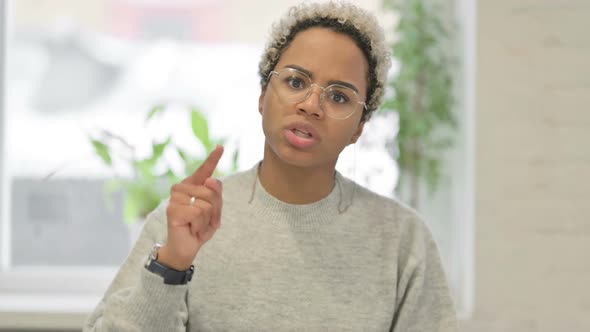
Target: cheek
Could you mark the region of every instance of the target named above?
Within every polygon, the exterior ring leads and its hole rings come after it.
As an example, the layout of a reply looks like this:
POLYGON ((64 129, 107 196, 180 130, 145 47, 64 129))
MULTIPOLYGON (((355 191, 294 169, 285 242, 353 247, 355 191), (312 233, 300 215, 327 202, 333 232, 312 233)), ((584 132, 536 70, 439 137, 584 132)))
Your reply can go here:
POLYGON ((353 138, 357 135, 359 128, 360 116, 352 119, 348 119, 343 123, 339 127, 339 142, 343 145, 347 145, 352 142, 353 138))
POLYGON ((274 124, 278 121, 279 115, 277 112, 280 108, 277 104, 277 101, 273 98, 272 94, 267 93, 261 100, 260 107, 259 111, 262 117, 262 122, 263 130, 265 134, 270 134, 270 133, 276 125, 274 124))
POLYGON ((270 90, 262 99, 260 108, 260 112, 264 118, 269 118, 276 119, 286 114, 290 111, 289 105, 285 104, 270 90))
POLYGON ((259 112, 262 116, 263 115, 267 107, 267 101, 268 95, 267 91, 264 91, 259 98, 259 106, 258 104, 259 112))
POLYGON ((334 126, 331 130, 330 134, 331 140, 331 144, 332 148, 336 149, 339 151, 343 150, 351 141, 354 134, 354 130, 349 126, 334 126))

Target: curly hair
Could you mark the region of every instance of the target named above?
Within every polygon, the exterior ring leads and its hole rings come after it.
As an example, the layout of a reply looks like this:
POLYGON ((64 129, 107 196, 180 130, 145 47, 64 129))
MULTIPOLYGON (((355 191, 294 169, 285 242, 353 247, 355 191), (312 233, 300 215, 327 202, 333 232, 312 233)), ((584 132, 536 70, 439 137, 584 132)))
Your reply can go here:
POLYGON ((391 53, 386 43, 383 30, 379 25, 374 15, 350 3, 333 1, 325 3, 301 4, 290 8, 284 17, 272 25, 269 38, 259 64, 260 87, 265 88, 267 84, 267 78, 278 62, 284 50, 291 42, 298 33, 312 27, 323 27, 328 28, 336 32, 345 34, 352 38, 367 59, 369 67, 366 106, 361 121, 367 121, 382 102, 388 71, 391 66, 391 53))

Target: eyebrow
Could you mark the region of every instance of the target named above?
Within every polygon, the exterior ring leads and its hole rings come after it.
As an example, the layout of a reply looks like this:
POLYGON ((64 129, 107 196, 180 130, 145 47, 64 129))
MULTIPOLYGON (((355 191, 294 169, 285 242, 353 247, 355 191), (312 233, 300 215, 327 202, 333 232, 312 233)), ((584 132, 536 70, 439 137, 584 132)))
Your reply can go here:
MULTIPOLYGON (((337 80, 331 80, 329 81, 328 82, 328 86, 331 85, 335 84, 350 88, 350 89, 354 90, 359 95, 359 91, 356 87, 356 86, 348 82, 337 80)), ((306 74, 313 80, 313 73, 310 71, 300 66, 292 64, 291 64, 284 66, 286 67, 298 70, 306 74)))

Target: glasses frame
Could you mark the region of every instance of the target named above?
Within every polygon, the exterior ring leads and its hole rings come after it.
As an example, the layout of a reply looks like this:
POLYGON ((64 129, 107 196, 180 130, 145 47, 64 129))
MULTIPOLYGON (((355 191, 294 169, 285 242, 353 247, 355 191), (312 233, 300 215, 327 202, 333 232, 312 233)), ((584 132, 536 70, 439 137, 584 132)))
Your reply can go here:
MULTIPOLYGON (((332 84, 326 87, 317 84, 311 83, 305 96, 300 101, 292 102, 295 104, 305 101, 312 93, 312 89, 314 86, 319 88, 323 91, 320 95, 320 109, 329 117, 333 119, 340 120, 344 120, 352 116, 357 112, 357 107, 353 112, 347 116, 343 118, 339 118, 331 116, 322 108, 323 102, 325 95, 325 91, 330 88, 335 87, 343 88, 351 90, 354 93, 358 100, 360 100, 358 93, 349 87, 338 84, 332 84)), ((289 71, 293 71, 298 73, 306 77, 311 82, 312 81, 308 74, 294 68, 287 67, 277 71, 272 71, 268 74, 267 79, 267 84, 270 84, 271 75, 275 74, 279 77, 282 72, 289 71)), ((358 104, 362 105, 364 110, 368 109, 366 102, 357 101, 358 104)))

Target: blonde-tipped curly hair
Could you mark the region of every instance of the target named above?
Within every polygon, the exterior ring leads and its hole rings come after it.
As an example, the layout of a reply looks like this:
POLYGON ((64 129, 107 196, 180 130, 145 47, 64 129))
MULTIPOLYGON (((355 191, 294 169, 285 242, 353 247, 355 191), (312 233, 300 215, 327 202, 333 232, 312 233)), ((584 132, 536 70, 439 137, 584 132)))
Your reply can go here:
POLYGON ((273 24, 270 32, 270 36, 259 64, 259 72, 262 88, 266 88, 268 76, 278 62, 284 50, 298 33, 312 27, 325 27, 339 33, 343 33, 351 37, 362 51, 368 61, 369 66, 366 108, 363 114, 362 121, 368 120, 372 114, 380 105, 382 101, 388 72, 391 66, 391 56, 390 51, 386 43, 383 30, 378 23, 374 15, 350 3, 333 1, 325 3, 301 4, 290 8, 285 16, 273 24))

